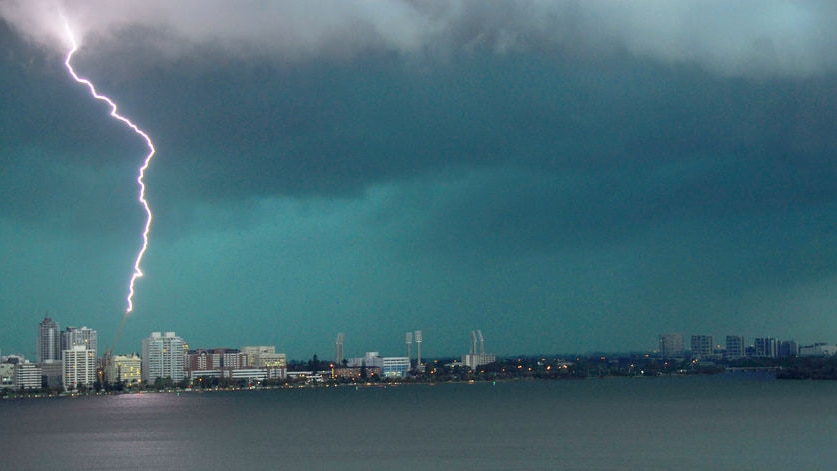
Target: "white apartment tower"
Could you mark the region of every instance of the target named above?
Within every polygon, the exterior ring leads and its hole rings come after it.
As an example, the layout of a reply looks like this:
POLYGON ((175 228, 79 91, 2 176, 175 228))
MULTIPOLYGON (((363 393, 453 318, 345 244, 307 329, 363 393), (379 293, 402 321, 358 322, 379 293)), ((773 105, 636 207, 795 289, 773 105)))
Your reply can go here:
POLYGON ((77 345, 62 351, 63 375, 63 379, 64 389, 68 391, 77 390, 79 386, 93 386, 97 378, 97 360, 95 351, 84 347, 83 345, 77 345))
POLYGON ((173 332, 167 332, 163 334, 159 332, 152 332, 150 336, 142 340, 142 367, 141 378, 148 383, 152 383, 158 378, 170 378, 175 382, 182 381, 185 377, 185 350, 186 346, 184 340, 173 332))

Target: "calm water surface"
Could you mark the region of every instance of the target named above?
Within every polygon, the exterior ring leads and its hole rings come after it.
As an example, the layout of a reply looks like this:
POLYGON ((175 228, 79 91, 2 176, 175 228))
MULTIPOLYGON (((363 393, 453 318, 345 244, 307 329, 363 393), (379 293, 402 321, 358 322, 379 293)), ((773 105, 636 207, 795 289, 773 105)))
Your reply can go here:
POLYGON ((142 395, 0 401, 0 469, 325 469, 498 470, 521 469, 594 470, 652 469, 667 470, 729 469, 790 470, 837 470, 837 382, 802 382, 741 379, 717 376, 698 378, 605 379, 524 383, 407 385, 384 388, 336 388, 142 395))

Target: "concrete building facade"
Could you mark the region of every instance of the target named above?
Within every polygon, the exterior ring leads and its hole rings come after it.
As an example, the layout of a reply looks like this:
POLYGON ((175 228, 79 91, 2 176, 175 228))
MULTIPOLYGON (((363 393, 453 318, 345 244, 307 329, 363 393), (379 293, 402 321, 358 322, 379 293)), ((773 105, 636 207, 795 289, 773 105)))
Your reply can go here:
POLYGON ((714 352, 713 337, 710 335, 692 335, 690 339, 690 347, 692 358, 700 360, 707 360, 713 358, 714 352))
POLYGON ((116 384, 120 382, 128 386, 136 384, 141 381, 142 361, 140 356, 135 353, 128 355, 116 355, 112 357, 106 375, 110 384, 116 384))
POLYGON ((758 357, 775 358, 778 356, 777 339, 770 337, 754 338, 754 356, 758 357))
POLYGON ((150 336, 142 340, 142 356, 141 379, 147 383, 153 383, 159 378, 165 379, 170 377, 175 383, 182 380, 186 377, 185 368, 185 351, 186 345, 183 339, 172 332, 152 332, 150 336))
POLYGON ((77 345, 69 349, 63 350, 62 354, 63 372, 63 386, 65 390, 70 391, 77 390, 80 386, 87 387, 92 387, 95 383, 97 379, 97 360, 95 351, 86 348, 82 345, 77 345))
POLYGON ((70 350, 77 346, 80 346, 93 351, 95 355, 97 352, 97 332, 87 327, 75 328, 77 327, 67 327, 65 331, 61 332, 61 347, 62 351, 66 350, 70 350))
POLYGON ((727 335, 725 341, 725 345, 724 360, 729 361, 734 361, 743 358, 745 354, 746 345, 743 336, 727 335))
POLYGON ((392 377, 405 378, 410 368, 410 357, 383 357, 381 360, 381 372, 383 377, 392 377))
POLYGON ((15 364, 13 385, 15 390, 28 389, 38 389, 42 388, 42 371, 38 364, 27 362, 15 364))

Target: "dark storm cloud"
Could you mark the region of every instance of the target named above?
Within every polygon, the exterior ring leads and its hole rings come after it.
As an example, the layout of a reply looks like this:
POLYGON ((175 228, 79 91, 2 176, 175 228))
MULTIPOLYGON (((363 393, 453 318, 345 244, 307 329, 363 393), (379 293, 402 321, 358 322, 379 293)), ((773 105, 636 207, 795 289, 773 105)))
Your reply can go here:
MULTIPOLYGON (((535 214, 562 218, 562 230, 541 230, 554 244, 621 237, 635 228, 671 219, 777 210, 834 201, 835 163, 826 150, 837 144, 836 122, 828 119, 837 105, 831 93, 834 77, 721 80, 698 70, 624 61, 600 66, 481 56, 418 74, 411 67, 383 58, 370 58, 360 67, 340 65, 305 65, 287 69, 249 66, 237 61, 220 66, 182 64, 174 70, 160 70, 128 83, 127 107, 149 117, 149 127, 163 153, 150 177, 160 201, 208 200, 217 202, 271 196, 358 196, 371 186, 455 170, 468 177, 467 169, 518 168, 484 185, 501 205, 475 204, 460 212, 502 220, 501 208, 525 221, 535 214), (147 96, 167 97, 163 100, 142 100, 147 96)), ((528 224, 515 224, 518 231, 530 231, 528 224)))
POLYGON ((388 51, 411 57, 444 57, 464 51, 489 50, 502 54, 539 51, 555 57, 605 57, 622 52, 671 64, 690 63, 729 75, 809 75, 835 69, 837 62, 831 53, 837 37, 832 27, 837 8, 830 2, 769 0, 758 3, 713 0, 654 0, 643 2, 522 0, 511 2, 498 0, 408 1, 377 2, 325 0, 271 4, 247 0, 233 5, 223 1, 125 1, 117 3, 97 0, 82 2, 54 0, 31 1, 11 0, 0 6, 0 15, 18 27, 29 39, 60 51, 66 44, 62 21, 66 18, 80 40, 115 42, 126 28, 139 27, 171 32, 153 40, 159 52, 170 57, 193 53, 195 45, 214 44, 234 53, 260 54, 291 62, 311 58, 352 58, 373 51, 388 51))

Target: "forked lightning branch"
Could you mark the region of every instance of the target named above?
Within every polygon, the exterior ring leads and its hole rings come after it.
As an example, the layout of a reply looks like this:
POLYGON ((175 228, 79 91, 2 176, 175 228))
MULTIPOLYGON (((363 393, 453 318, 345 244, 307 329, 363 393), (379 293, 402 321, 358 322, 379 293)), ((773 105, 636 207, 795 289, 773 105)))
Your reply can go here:
POLYGON ((133 301, 136 280, 142 276, 141 263, 148 246, 148 241, 152 218, 152 212, 145 196, 146 188, 144 181, 145 173, 155 153, 155 148, 149 135, 141 129, 129 119, 119 113, 115 102, 106 96, 99 94, 91 81, 78 75, 72 65, 71 61, 79 46, 69 24, 64 22, 66 32, 71 44, 71 48, 67 55, 64 63, 69 73, 75 81, 86 86, 95 99, 103 101, 109 105, 111 109, 110 116, 122 122, 145 140, 148 149, 148 153, 138 170, 137 183, 139 187, 138 200, 146 214, 146 220, 142 235, 142 243, 134 263, 134 269, 129 282, 127 300, 126 316, 133 311, 133 301))

